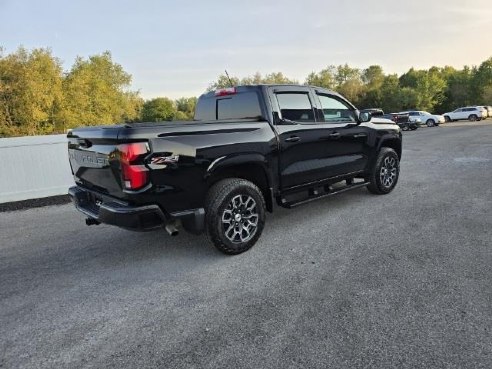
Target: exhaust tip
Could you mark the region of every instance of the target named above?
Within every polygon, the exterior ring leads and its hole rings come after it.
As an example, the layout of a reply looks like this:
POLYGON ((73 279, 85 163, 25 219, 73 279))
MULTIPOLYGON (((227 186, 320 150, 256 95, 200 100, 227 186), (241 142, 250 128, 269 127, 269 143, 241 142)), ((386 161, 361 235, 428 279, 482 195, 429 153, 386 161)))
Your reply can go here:
POLYGON ((177 236, 179 233, 179 231, 174 224, 167 224, 165 227, 166 230, 170 236, 177 236))

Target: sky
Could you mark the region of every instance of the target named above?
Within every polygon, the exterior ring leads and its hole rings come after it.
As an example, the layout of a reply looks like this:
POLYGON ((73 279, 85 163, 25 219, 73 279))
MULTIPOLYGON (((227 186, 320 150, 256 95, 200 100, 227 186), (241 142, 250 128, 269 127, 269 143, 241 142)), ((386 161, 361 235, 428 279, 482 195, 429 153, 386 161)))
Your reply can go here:
POLYGON ((6 54, 14 51, 21 45, 27 48, 48 47, 63 61, 64 68, 68 70, 77 56, 85 57, 109 50, 114 60, 133 76, 132 89, 138 90, 145 99, 164 95, 172 98, 200 95, 226 68, 230 75, 242 77, 259 72, 263 74, 279 71, 302 82, 310 72, 320 70, 331 64, 348 64, 355 67, 364 68, 373 64, 380 64, 387 73, 402 73, 413 67, 477 65, 492 56, 492 7, 489 0, 261 0, 152 1, 148 0, 118 1, 0 0, 0 44, 6 54))

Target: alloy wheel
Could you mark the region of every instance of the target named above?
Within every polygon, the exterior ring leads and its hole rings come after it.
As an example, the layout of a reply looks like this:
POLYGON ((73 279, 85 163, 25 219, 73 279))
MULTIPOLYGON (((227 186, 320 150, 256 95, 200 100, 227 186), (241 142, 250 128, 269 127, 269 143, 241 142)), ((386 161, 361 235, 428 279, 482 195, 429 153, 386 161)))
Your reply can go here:
POLYGON ((251 196, 239 194, 233 197, 224 211, 222 215, 222 222, 225 236, 233 243, 242 243, 250 241, 256 233, 258 226, 259 216, 256 201, 251 196))
POLYGON ((380 180, 382 185, 387 188, 390 188, 393 184, 396 178, 397 174, 397 160, 393 157, 388 156, 384 158, 383 163, 380 170, 380 180))

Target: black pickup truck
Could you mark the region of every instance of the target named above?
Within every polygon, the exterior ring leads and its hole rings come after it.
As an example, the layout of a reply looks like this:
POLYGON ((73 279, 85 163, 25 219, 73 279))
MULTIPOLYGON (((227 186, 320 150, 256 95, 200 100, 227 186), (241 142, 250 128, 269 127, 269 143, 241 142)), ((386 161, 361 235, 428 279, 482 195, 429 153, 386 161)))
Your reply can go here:
POLYGON ((348 190, 366 186, 371 193, 386 194, 392 191, 398 181, 402 144, 400 128, 386 119, 379 121, 368 113, 360 113, 351 103, 335 92, 316 87, 289 85, 257 85, 233 87, 203 94, 198 100, 194 122, 180 122, 138 123, 73 129, 68 135, 69 158, 76 185, 68 190, 77 209, 85 214, 87 225, 105 223, 132 230, 148 230, 164 228, 172 235, 178 234, 179 227, 194 233, 206 231, 216 247, 224 253, 237 254, 246 251, 256 243, 264 228, 266 211, 272 212, 275 204, 288 208, 348 190))

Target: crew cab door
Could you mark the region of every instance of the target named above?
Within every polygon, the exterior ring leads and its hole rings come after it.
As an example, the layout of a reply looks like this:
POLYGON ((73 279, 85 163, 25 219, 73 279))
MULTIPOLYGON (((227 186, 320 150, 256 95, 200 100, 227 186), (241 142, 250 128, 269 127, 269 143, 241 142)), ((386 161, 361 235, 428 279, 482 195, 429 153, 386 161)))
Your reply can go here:
POLYGON ((271 87, 270 96, 273 110, 279 117, 276 123, 276 130, 278 135, 280 148, 279 168, 281 188, 283 190, 301 186, 353 172, 362 171, 367 161, 363 154, 364 143, 367 139, 367 134, 362 127, 356 125, 354 109, 333 97, 326 96, 335 101, 331 104, 339 103, 338 108, 327 106, 326 119, 320 104, 326 98, 307 87, 291 86, 271 87))

